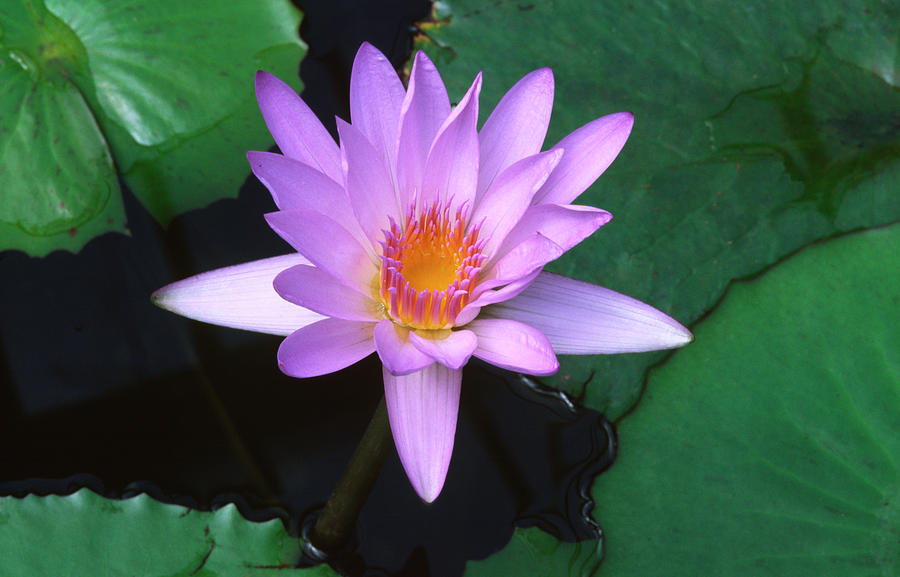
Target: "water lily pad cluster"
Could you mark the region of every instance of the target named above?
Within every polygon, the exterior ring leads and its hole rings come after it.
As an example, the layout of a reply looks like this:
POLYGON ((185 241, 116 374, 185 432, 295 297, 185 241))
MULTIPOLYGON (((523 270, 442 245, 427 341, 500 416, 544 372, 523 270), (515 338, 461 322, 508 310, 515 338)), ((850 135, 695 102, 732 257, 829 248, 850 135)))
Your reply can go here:
POLYGON ((240 161, 222 162, 222 158, 239 158, 245 149, 271 146, 271 139, 259 120, 252 89, 252 75, 259 67, 278 72, 298 85, 297 70, 305 49, 298 36, 300 13, 286 0, 258 2, 134 2, 123 0, 8 0, 0 12, 0 250, 17 249, 38 257, 58 248, 75 252, 93 237, 109 231, 128 233, 120 182, 124 183, 162 225, 182 212, 207 205, 218 198, 234 197, 247 172, 240 161))

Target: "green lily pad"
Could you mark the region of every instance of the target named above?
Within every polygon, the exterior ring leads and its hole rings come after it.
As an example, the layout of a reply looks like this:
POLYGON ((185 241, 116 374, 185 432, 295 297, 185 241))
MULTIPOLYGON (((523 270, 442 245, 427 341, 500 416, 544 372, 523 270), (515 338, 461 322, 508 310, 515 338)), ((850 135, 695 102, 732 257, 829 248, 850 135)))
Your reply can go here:
MULTIPOLYGON (((651 303, 688 325, 714 306, 732 280, 755 274, 809 243, 847 231, 878 226, 900 219, 900 152, 897 27, 900 4, 793 1, 769 5, 704 1, 685 4, 634 3, 627 5, 581 0, 551 3, 521 1, 486 3, 473 0, 438 2, 434 22, 424 25, 419 43, 437 63, 453 95, 460 96, 478 70, 485 71, 482 111, 490 111, 508 87, 530 70, 549 65, 556 76, 556 97, 547 145, 596 117, 624 109, 635 112, 635 129, 618 160, 579 201, 612 211, 615 220, 550 267, 554 271, 603 285, 651 303)), ((584 403, 617 420, 638 400, 647 368, 663 358, 663 353, 621 357, 565 357, 553 384, 585 396, 584 403)))
POLYGON ((573 577, 588 577, 595 573, 602 557, 600 541, 590 541, 574 543, 561 542, 537 528, 519 529, 515 531, 509 544, 499 553, 481 561, 470 561, 466 566, 465 577, 527 576, 532 577, 560 577, 566 575, 573 577))
POLYGON ((286 0, 220 3, 167 0, 139 4, 126 0, 10 0, 0 11, 0 192, 0 249, 19 249, 39 256, 56 249, 77 251, 92 237, 107 231, 127 232, 117 176, 121 176, 145 207, 164 225, 176 215, 220 198, 235 196, 248 171, 242 154, 248 149, 265 149, 273 143, 257 110, 253 89, 253 73, 262 67, 290 81, 298 89, 297 71, 304 49, 298 35, 300 13, 286 0))
POLYGON ((246 521, 232 504, 211 513, 194 511, 180 506, 162 504, 145 495, 123 500, 106 500, 86 488, 68 496, 28 496, 22 499, 0 497, 0 555, 6 575, 62 575, 77 577, 153 575, 177 577, 261 577, 265 576, 306 577, 333 577, 337 575, 327 565, 304 570, 293 568, 300 557, 299 541, 288 536, 279 520, 257 523, 246 521))
POLYGON ((851 235, 805 249, 755 280, 734 285, 715 312, 695 328, 696 341, 651 374, 642 404, 619 425, 620 455, 612 469, 597 479, 593 489, 597 516, 606 533, 606 555, 600 575, 743 575, 819 576, 894 575, 900 573, 900 327, 896 313, 900 310, 900 225, 851 235))

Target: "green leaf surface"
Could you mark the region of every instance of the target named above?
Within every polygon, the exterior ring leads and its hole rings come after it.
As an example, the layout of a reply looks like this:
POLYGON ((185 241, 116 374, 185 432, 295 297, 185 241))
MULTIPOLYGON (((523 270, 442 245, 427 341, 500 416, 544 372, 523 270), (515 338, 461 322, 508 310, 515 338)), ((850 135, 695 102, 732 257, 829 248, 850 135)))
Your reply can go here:
POLYGON ((0 249, 20 249, 39 256, 58 248, 77 252, 91 237, 106 231, 126 232, 117 172, 156 219, 164 224, 177 214, 224 197, 234 197, 248 172, 243 151, 268 148, 272 143, 256 107, 252 76, 257 69, 269 69, 299 89, 298 68, 304 49, 298 35, 300 14, 287 0, 243 1, 230 3, 120 0, 9 0, 0 10, 0 249))
POLYGON ((179 506, 162 504, 145 495, 123 500, 106 500, 86 488, 68 496, 28 496, 22 499, 0 497, 0 555, 4 575, 34 576, 64 575, 68 577, 128 577, 132 576, 201 577, 333 577, 337 574, 325 565, 309 569, 293 569, 300 556, 299 542, 288 535, 279 519, 257 524, 245 520, 234 505, 227 505, 213 513, 199 512, 179 506))
POLYGON ((495 577, 518 576, 541 577, 559 577, 567 575, 574 577, 588 577, 594 574, 602 556, 600 541, 590 541, 574 543, 560 542, 553 537, 537 528, 520 529, 516 529, 510 542, 501 552, 484 560, 467 562, 464 577, 495 577))
POLYGON ((620 454, 613 468, 596 480, 593 490, 597 514, 606 534, 606 556, 599 574, 625 577, 643 575, 841 576, 900 575, 900 325, 897 314, 900 309, 900 225, 851 235, 807 248, 753 281, 735 284, 716 311, 695 328, 696 342, 651 373, 642 404, 619 426, 620 454))
MULTIPOLYGON (((627 5, 581 0, 554 2, 454 0, 436 5, 437 22, 425 25, 419 43, 436 61, 453 95, 459 98, 478 70, 484 70, 482 120, 510 85, 535 67, 552 66, 556 81, 555 105, 547 146, 595 117, 622 110, 633 110, 637 121, 629 142, 616 162, 578 201, 610 210, 615 220, 550 267, 554 271, 604 285, 649 303, 690 324, 719 301, 730 281, 755 274, 807 244, 846 231, 883 225, 900 219, 900 92, 897 87, 899 4, 862 2, 723 3, 710 0, 691 3, 632 3, 627 5)), ((637 402, 647 368, 663 357, 662 353, 621 357, 565 357, 554 385, 579 393, 588 380, 584 402, 616 420, 637 402)))

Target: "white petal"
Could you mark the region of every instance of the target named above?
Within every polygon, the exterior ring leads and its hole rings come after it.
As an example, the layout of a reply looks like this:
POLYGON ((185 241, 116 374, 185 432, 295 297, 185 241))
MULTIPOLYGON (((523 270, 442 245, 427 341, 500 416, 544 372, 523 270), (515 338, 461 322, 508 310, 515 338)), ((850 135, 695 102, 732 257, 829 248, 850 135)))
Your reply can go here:
POLYGON ((505 318, 520 321, 538 329, 548 338, 557 354, 610 354, 648 351, 675 348, 688 344, 693 338, 691 332, 672 318, 647 304, 603 287, 543 271, 528 288, 513 299, 482 309, 481 317, 505 318))
POLYGON ((300 264, 310 264, 308 260, 296 253, 250 262, 203 273, 168 285, 154 292, 151 298, 156 305, 186 317, 213 324, 253 331, 284 336, 325 317, 282 299, 273 288, 273 280, 280 272, 300 264))

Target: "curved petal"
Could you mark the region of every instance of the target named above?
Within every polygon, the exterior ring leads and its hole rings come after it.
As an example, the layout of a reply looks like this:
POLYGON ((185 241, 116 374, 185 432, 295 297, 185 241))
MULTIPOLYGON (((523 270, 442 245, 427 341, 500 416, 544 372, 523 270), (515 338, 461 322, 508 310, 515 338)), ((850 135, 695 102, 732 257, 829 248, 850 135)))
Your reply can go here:
POLYGON ((427 158, 420 197, 424 207, 438 200, 451 206, 453 210, 467 202, 471 205, 475 198, 478 175, 479 152, 477 130, 478 108, 478 98, 481 87, 481 74, 479 73, 467 93, 447 118, 435 138, 427 158))
POLYGON ((501 254, 536 234, 544 236, 551 240, 565 252, 578 244, 612 219, 612 215, 606 211, 590 206, 544 204, 530 207, 507 237, 500 249, 501 254))
POLYGON ((405 94, 403 86, 391 64, 384 55, 368 42, 363 42, 358 51, 352 67, 350 85, 350 104, 351 122, 368 140, 379 154, 381 160, 393 182, 397 154, 400 114, 405 94))
POLYGON ((491 186, 476 205, 470 222, 480 227, 479 238, 487 239, 483 250, 485 254, 490 255, 497 251, 510 231, 514 228, 531 204, 534 194, 544 182, 561 158, 563 151, 549 151, 522 159, 506 169, 496 178, 491 186))
POLYGON ((501 284, 495 281, 488 281, 474 293, 475 298, 466 305, 458 314, 454 322, 455 326, 462 326, 470 322, 477 317, 481 309, 488 305, 505 301, 513 298, 526 289, 542 271, 538 269, 533 272, 505 285, 495 290, 489 290, 501 284))
POLYGON ((346 170, 346 188, 352 208, 360 225, 373 246, 384 238, 382 230, 389 229, 391 220, 398 221, 402 216, 396 192, 390 180, 390 176, 378 158, 378 153, 363 134, 353 126, 339 119, 337 124, 341 142, 341 148, 346 170))
POLYGON ((437 498, 443 487, 452 454, 458 414, 462 375, 462 371, 454 371, 438 363, 434 363, 422 370, 405 376, 393 376, 386 368, 383 372, 386 405, 393 436, 400 460, 413 487, 420 498, 429 503, 437 498))
POLYGON ((478 336, 478 346, 474 353, 475 356, 487 362, 505 369, 528 374, 542 376, 553 374, 558 370, 559 365, 550 342, 541 331, 527 324, 507 319, 485 319, 479 318, 466 326, 478 336))
POLYGON ((280 272, 299 264, 308 264, 308 260, 296 253, 250 262, 203 273, 168 285, 154 292, 151 297, 154 304, 182 316, 212 324, 277 335, 287 335, 300 328, 323 319, 323 316, 282 299, 273 288, 273 280, 280 272))
POLYGON ((419 351, 412 343, 409 337, 410 333, 409 329, 398 325, 390 320, 383 320, 376 325, 374 331, 375 348, 386 370, 394 375, 400 376, 409 374, 420 370, 435 362, 434 359, 419 351))
POLYGON ((530 73, 517 82, 503 97, 483 126, 479 136, 481 159, 477 191, 478 199, 488 189, 495 177, 501 173, 504 169, 517 161, 540 151, 547 131, 551 115, 554 92, 554 79, 550 68, 543 68, 530 73))
POLYGON ((301 378, 319 376, 340 370, 361 360, 374 351, 373 332, 374 323, 368 322, 347 321, 342 319, 327 318, 295 331, 282 342, 278 350, 277 356, 279 369, 289 376, 301 378))
POLYGON ((342 175, 339 150, 333 138, 306 104, 289 86, 271 74, 263 71, 257 71, 255 79, 255 87, 259 106, 269 131, 283 154, 306 164, 320 171, 336 182, 342 182, 342 175))
POLYGON ((349 231, 356 233, 361 241, 363 236, 347 195, 343 187, 320 172, 301 162, 281 155, 265 152, 249 151, 247 155, 252 171, 270 192, 279 210, 310 210, 328 215, 349 231))
POLYGON ((634 119, 631 112, 621 112, 598 118, 569 134, 553 147, 564 149, 565 153, 562 160, 536 195, 534 200, 535 204, 551 203, 556 204, 569 204, 590 186, 611 164, 624 146, 632 130, 634 119))
POLYGON ((413 192, 421 189, 427 155, 442 124, 450 113, 451 107, 445 87, 434 65, 423 51, 416 54, 410 76, 409 83, 401 113, 398 158, 398 177, 402 206, 404 215, 413 192))
POLYGON ((667 315, 645 303, 605 288, 544 271, 523 293, 513 299, 482 310, 482 316, 514 319, 535 327, 545 334, 558 354, 609 354, 648 351, 681 347, 694 339, 689 330, 667 315))
POLYGON ((549 239, 538 233, 527 238, 505 253, 499 253, 494 262, 489 261, 485 269, 482 280, 473 292, 473 296, 478 296, 480 290, 509 283, 532 273, 552 261, 560 257, 564 252, 561 248, 549 239))
POLYGON ((384 306, 370 298, 344 285, 323 270, 310 265, 297 265, 279 273, 274 279, 274 289, 283 299, 323 315, 348 320, 376 322, 384 318, 384 306))
POLYGON ((346 285, 365 295, 373 295, 373 283, 377 282, 378 269, 368 250, 345 229, 332 219, 320 213, 301 210, 293 210, 269 213, 264 216, 271 228, 316 266, 322 269, 346 285))
POLYGON ((476 335, 468 330, 458 330, 454 331, 446 330, 439 331, 429 330, 422 331, 410 331, 409 338, 413 345, 420 351, 441 364, 452 370, 460 370, 468 361, 477 346, 478 341, 476 335))

